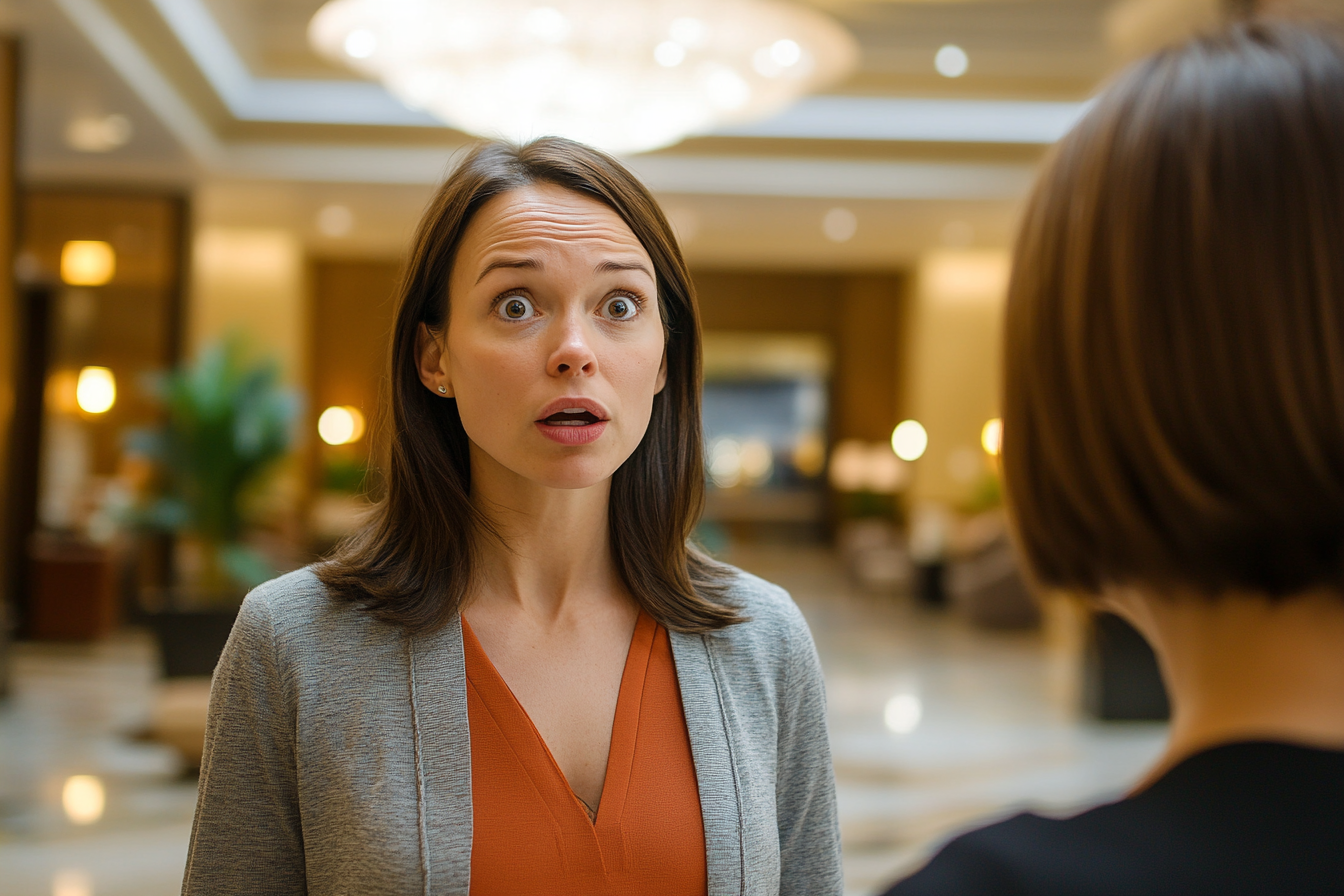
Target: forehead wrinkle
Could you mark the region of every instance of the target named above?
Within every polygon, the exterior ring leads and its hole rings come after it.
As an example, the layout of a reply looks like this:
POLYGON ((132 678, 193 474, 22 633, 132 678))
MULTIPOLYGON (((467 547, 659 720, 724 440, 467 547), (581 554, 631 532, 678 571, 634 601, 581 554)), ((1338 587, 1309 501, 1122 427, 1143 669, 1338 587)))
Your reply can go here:
POLYGON ((521 241, 566 242, 593 240, 611 243, 620 246, 643 249, 642 245, 628 228, 614 226, 607 222, 597 222, 590 220, 558 221, 553 219, 537 220, 530 216, 521 220, 499 220, 488 223, 479 234, 479 239, 493 248, 521 241))
POLYGON ((516 268, 534 270, 545 270, 547 256, 552 256, 566 248, 584 244, 583 249, 607 256, 594 265, 594 271, 600 274, 634 269, 648 274, 650 269, 648 257, 641 244, 632 237, 624 239, 609 233, 596 232, 561 234, 547 233, 544 228, 532 232, 511 234, 491 241, 488 234, 482 234, 482 241, 490 244, 482 254, 479 280, 496 268, 516 268))
POLYGON ((549 192, 541 196, 528 192, 511 194, 511 201, 483 209, 486 215, 476 218, 480 226, 468 239, 479 248, 475 253, 481 263, 477 283, 496 268, 545 269, 545 256, 553 256, 566 247, 577 247, 586 252, 599 252, 616 256, 596 263, 594 270, 599 273, 620 270, 641 270, 651 278, 651 260, 643 245, 620 216, 604 204, 564 192, 549 192))

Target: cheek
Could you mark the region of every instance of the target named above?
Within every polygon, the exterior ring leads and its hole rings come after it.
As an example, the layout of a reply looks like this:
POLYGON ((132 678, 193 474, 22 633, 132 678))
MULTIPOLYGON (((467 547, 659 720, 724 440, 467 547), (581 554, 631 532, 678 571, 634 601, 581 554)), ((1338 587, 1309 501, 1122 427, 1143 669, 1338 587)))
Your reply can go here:
POLYGON ((630 388, 637 388, 643 391, 656 391, 658 374, 664 354, 664 341, 660 331, 623 347, 615 364, 608 367, 615 376, 617 369, 622 380, 628 383, 630 388))
POLYGON ((456 345, 450 340, 449 347, 452 360, 452 381, 464 427, 474 439, 485 430, 492 429, 512 416, 497 412, 520 399, 526 394, 520 386, 528 366, 528 360, 518 346, 472 344, 456 345))

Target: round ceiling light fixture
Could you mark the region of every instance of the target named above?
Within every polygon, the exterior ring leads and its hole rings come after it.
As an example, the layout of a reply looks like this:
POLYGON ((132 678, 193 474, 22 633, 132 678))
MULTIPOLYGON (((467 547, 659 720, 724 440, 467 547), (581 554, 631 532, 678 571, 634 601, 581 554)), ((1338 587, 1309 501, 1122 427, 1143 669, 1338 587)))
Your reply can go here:
POLYGON ((648 151, 715 128, 764 119, 804 95, 847 76, 858 61, 858 44, 843 27, 820 11, 771 0, 549 0, 329 0, 310 20, 309 43, 322 55, 376 79, 405 104, 425 110, 451 126, 482 136, 524 140, 543 135, 561 135, 620 154, 648 151))

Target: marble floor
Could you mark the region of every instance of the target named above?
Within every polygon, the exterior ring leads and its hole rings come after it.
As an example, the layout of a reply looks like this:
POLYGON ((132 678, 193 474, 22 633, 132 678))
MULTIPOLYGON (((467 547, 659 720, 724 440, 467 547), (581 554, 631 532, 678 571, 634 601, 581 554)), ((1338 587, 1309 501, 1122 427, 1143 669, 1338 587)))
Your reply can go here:
MULTIPOLYGON (((968 825, 1028 806, 1061 813, 1121 793, 1159 752, 1165 732, 1160 725, 1089 722, 1076 712, 1078 631, 1069 617, 1051 612, 1041 633, 996 633, 974 630, 952 614, 930 612, 896 596, 859 594, 850 587, 832 554, 820 548, 738 548, 728 559, 790 588, 812 626, 826 673, 841 816, 847 894, 866 894, 918 864, 944 839, 968 825)), ((0 896, 168 896, 179 891, 196 786, 173 749, 136 738, 146 727, 156 694, 154 647, 144 633, 129 631, 91 647, 22 643, 14 651, 14 694, 0 705, 0 896)))

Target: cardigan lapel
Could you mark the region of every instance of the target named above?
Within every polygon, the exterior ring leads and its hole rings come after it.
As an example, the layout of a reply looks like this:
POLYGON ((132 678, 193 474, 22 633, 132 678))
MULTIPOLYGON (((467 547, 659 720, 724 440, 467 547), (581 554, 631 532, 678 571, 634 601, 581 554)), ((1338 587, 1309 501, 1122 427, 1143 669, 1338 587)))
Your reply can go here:
POLYGON ((461 619, 455 615, 450 623, 431 635, 407 639, 419 804, 417 814, 425 882, 424 896, 468 896, 473 826, 471 795, 471 751, 461 619))
POLYGON ((737 767, 733 753, 708 641, 704 635, 669 632, 700 795, 707 853, 708 896, 735 896, 743 892, 743 832, 737 767))

